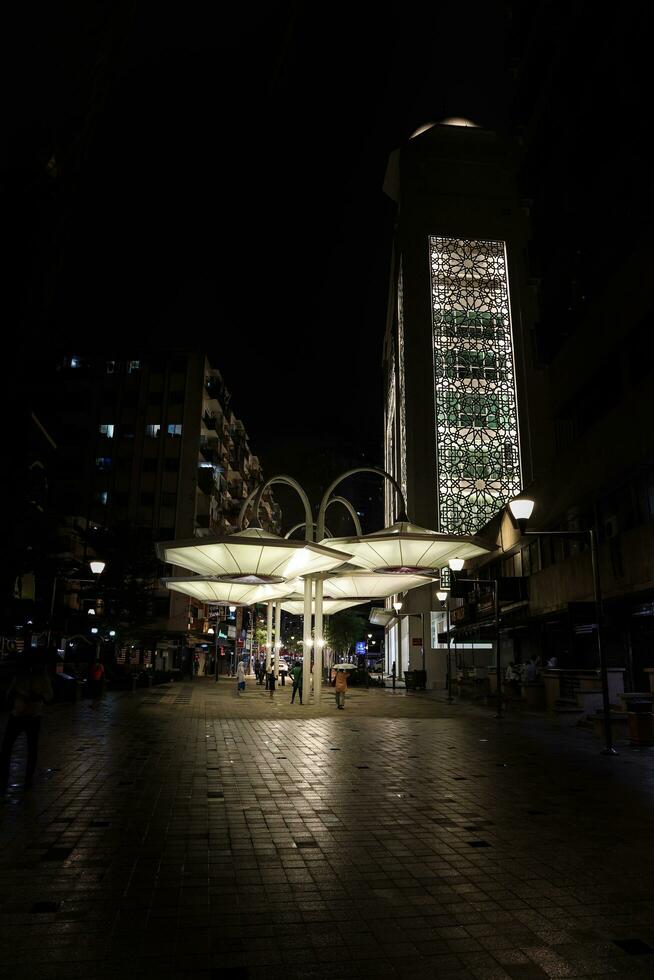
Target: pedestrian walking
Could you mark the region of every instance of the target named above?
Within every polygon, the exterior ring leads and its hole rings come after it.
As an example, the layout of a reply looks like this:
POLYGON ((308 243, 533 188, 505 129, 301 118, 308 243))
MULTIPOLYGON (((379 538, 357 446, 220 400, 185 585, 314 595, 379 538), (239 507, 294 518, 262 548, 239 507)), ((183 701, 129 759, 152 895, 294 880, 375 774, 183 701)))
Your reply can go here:
POLYGON ((303 672, 302 665, 298 663, 291 671, 292 683, 293 683, 291 703, 293 704, 297 693, 299 693, 299 701, 302 706, 302 678, 303 672))
POLYGON ((276 683, 276 679, 272 665, 268 675, 267 681, 267 685, 270 692, 270 698, 274 695, 276 683))
POLYGON ((104 690, 104 685, 105 673, 103 664, 97 660, 91 664, 87 680, 89 695, 91 699, 91 707, 95 709, 99 706, 104 690))
POLYGON ((259 662, 260 661, 256 660, 254 662, 254 666, 255 684, 260 682, 259 681, 259 662))
POLYGON ((246 687, 245 676, 245 670, 244 665, 242 660, 240 660, 237 667, 237 671, 236 675, 237 679, 237 691, 239 694, 244 691, 246 687))
POLYGON ((11 755, 16 738, 24 731, 27 741, 27 756, 24 786, 27 790, 31 787, 36 766, 43 705, 53 697, 52 685, 46 669, 42 651, 33 654, 31 650, 21 656, 6 694, 13 699, 13 705, 6 726, 0 752, 0 792, 4 791, 8 785, 11 755))
POLYGON ((347 689, 347 682, 346 671, 342 670, 336 670, 335 689, 335 696, 337 708, 342 709, 344 708, 345 696, 347 689))

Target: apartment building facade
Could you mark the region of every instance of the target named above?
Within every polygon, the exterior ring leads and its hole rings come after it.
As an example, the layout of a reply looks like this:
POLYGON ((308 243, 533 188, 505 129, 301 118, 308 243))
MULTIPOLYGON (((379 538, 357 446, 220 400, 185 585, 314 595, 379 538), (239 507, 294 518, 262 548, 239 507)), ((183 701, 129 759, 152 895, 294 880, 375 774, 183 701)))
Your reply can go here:
MULTIPOLYGON (((67 526, 68 547, 76 537, 88 547, 101 538, 100 531, 130 530, 130 540, 138 539, 147 550, 152 542, 236 531, 240 509, 246 495, 263 480, 260 461, 251 448, 245 427, 232 410, 231 395, 220 372, 204 352, 176 350, 128 359, 102 359, 72 352, 63 358, 52 382, 51 408, 61 443, 54 486, 54 505, 67 526)), ((141 630, 144 645, 152 641, 174 649, 201 637, 206 630, 206 608, 177 593, 159 589, 154 595, 152 619, 141 630)), ((270 492, 265 495, 259 512, 263 527, 278 529, 281 514, 270 492)), ((171 570, 156 566, 152 547, 152 570, 157 577, 171 570)), ((68 598, 75 603, 75 589, 68 598)))

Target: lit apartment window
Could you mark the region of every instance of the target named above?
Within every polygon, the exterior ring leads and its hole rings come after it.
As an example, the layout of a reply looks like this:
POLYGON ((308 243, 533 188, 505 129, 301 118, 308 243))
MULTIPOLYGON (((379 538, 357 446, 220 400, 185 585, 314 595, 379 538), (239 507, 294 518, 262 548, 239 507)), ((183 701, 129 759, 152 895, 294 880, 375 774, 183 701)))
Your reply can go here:
POLYGON ((108 438, 114 438, 114 424, 100 424, 99 429, 100 434, 108 438))
POLYGON ((70 360, 70 367, 73 368, 78 368, 80 365, 79 359, 76 357, 72 357, 70 360))
POLYGON ((97 495, 98 502, 102 505, 107 505, 108 501, 108 490, 101 490, 97 495))
POLYGON ((167 429, 168 435, 175 436, 182 436, 182 424, 168 424, 167 429))
POLYGON ((140 369, 140 360, 132 360, 127 362, 127 372, 132 373, 140 369))
POLYGON ((104 471, 109 470, 111 467, 112 461, 111 457, 96 457, 96 469, 104 471))
POLYGON ((146 435, 150 438, 158 438, 160 434, 161 428, 161 424, 148 424, 146 427, 146 435))
POLYGON ((112 374, 115 372, 116 368, 116 362, 114 361, 107 361, 106 364, 106 373, 108 374, 112 374))

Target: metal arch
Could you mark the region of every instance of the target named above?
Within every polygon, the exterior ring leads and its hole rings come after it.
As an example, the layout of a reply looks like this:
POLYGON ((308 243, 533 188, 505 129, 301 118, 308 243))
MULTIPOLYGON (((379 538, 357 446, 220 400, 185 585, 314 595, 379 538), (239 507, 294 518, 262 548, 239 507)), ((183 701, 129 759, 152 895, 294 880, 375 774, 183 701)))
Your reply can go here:
MULTIPOLYGON (((325 509, 325 513, 329 506, 335 503, 341 503, 348 511, 352 519, 355 526, 355 532, 359 537, 363 535, 362 528, 356 510, 347 498, 340 496, 335 496, 328 499, 325 509)), ((325 529, 326 535, 331 536, 326 527, 325 529)))
POLYGON ((319 541, 324 536, 325 520, 325 515, 331 493, 341 482, 350 476, 360 473, 372 473, 380 476, 387 480, 391 483, 399 497, 401 506, 399 513, 397 513, 396 519, 402 521, 407 520, 405 499, 401 488, 395 479, 388 473, 384 470, 372 467, 356 467, 345 472, 335 479, 326 490, 319 509, 317 523, 317 537, 319 541))
MULTIPOLYGON (((305 528, 306 526, 305 522, 300 522, 292 527, 284 536, 287 539, 289 539, 293 533, 297 530, 301 528, 305 528)), ((333 534, 326 527, 326 537, 333 538, 333 534)), ((316 526, 315 522, 313 522, 313 526, 316 526)))
POLYGON ((237 523, 239 531, 243 529, 243 521, 248 507, 254 499, 260 487, 256 487, 246 498, 241 506, 237 523))
POLYGON ((267 488, 275 484, 281 484, 289 486, 296 490, 302 501, 305 509, 306 541, 313 542, 313 530, 314 524, 309 500, 303 488, 293 477, 283 474, 278 474, 268 479, 247 497, 243 504, 239 513, 238 525, 241 529, 248 505, 253 502, 255 519, 258 520, 258 511, 263 494, 267 488))

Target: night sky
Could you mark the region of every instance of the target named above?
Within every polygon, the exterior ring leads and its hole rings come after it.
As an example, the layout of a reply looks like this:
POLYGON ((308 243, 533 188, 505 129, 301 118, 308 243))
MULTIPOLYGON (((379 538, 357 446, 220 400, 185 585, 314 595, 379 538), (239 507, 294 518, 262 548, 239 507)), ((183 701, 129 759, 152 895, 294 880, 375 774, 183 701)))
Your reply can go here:
POLYGON ((469 33, 468 13, 411 5, 386 19, 379 8, 301 3, 231 6, 188 3, 172 6, 108 3, 53 9, 39 23, 20 61, 11 175, 17 230, 16 266, 18 341, 29 354, 31 372, 49 368, 51 355, 74 348, 131 353, 180 339, 211 351, 232 392, 234 410, 244 422, 267 473, 286 468, 301 478, 309 468, 317 438, 357 437, 381 453, 382 416, 381 361, 393 211, 381 188, 388 154, 424 121, 467 114, 483 125, 503 125, 505 111, 507 4, 487 5, 469 33))

